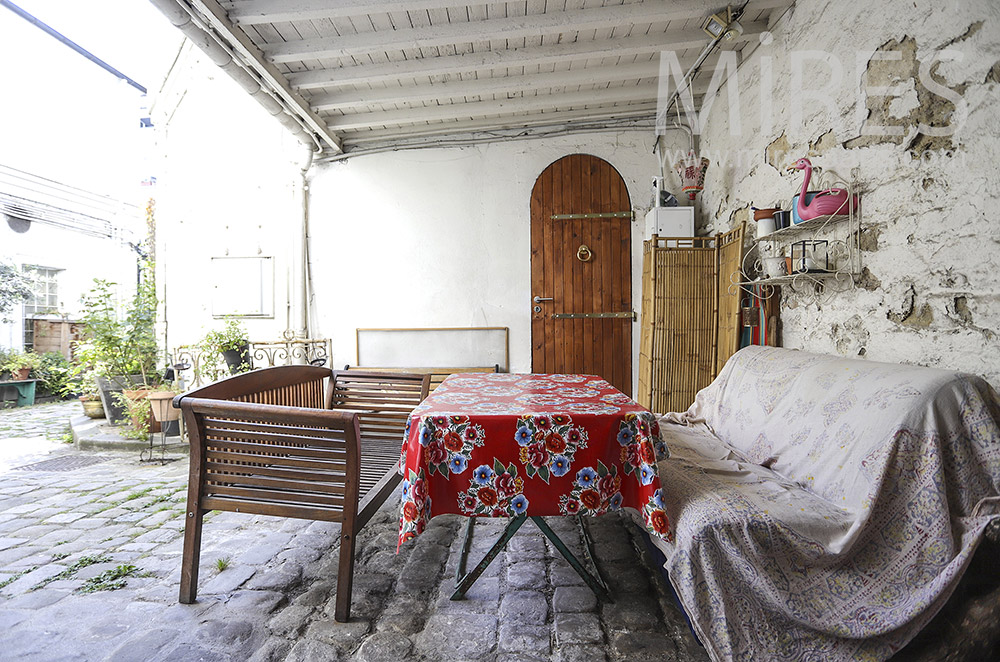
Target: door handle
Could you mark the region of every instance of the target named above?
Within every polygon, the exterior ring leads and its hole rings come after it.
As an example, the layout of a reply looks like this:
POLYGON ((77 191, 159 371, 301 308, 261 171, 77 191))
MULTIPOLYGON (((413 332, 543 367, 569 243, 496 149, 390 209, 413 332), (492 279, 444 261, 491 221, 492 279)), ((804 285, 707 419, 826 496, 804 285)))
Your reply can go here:
POLYGON ((533 299, 533 302, 537 304, 542 302, 549 301, 554 301, 554 298, 551 297, 545 298, 536 295, 533 299))

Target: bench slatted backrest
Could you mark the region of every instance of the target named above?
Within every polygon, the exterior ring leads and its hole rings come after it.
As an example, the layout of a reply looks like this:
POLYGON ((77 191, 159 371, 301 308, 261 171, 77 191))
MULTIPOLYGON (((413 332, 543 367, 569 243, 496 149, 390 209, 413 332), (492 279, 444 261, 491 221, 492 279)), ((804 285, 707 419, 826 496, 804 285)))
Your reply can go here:
POLYGON ((359 462, 356 423, 350 413, 264 404, 220 401, 194 398, 187 403, 194 419, 200 464, 200 508, 207 510, 221 510, 329 521, 342 521, 344 527, 353 527, 353 515, 358 499, 359 462))
POLYGON ((459 367, 453 368, 389 368, 377 367, 345 366, 345 370, 358 371, 393 372, 419 374, 426 374, 430 376, 429 392, 433 392, 449 375, 460 373, 500 373, 500 366, 496 364, 492 366, 459 367))
POLYGON ((429 390, 429 374, 420 374, 352 370, 348 371, 334 371, 329 384, 327 403, 331 409, 358 412, 362 462, 360 478, 362 498, 356 526, 362 527, 401 479, 397 471, 407 421, 411 412, 426 396, 429 390))
POLYGON ((196 461, 199 466, 201 508, 227 510, 332 521, 342 521, 346 510, 353 516, 353 507, 344 508, 351 495, 357 503, 359 467, 357 429, 351 416, 324 410, 325 383, 331 373, 329 369, 307 366, 282 366, 239 375, 210 385, 181 397, 182 407, 192 420, 186 420, 192 440, 192 480, 196 461))

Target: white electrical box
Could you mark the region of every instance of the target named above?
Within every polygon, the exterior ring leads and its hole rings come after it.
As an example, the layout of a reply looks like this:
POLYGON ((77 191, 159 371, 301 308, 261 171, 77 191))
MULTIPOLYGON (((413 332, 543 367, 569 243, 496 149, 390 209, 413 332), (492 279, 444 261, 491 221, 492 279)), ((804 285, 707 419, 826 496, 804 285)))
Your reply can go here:
POLYGON ((649 239, 654 234, 663 237, 694 237, 694 207, 677 207, 654 207, 645 215, 645 238, 649 239))

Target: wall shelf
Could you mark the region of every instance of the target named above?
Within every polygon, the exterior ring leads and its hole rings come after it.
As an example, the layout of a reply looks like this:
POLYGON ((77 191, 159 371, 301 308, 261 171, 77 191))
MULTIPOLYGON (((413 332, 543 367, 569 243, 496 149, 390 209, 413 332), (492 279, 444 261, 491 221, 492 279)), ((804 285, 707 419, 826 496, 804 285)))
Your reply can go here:
MULTIPOLYGON (((763 299, 770 298, 783 285, 793 295, 811 299, 817 303, 825 297, 852 289, 861 273, 860 235, 861 215, 860 204, 858 209, 849 209, 850 213, 818 216, 755 238, 751 242, 740 271, 731 275, 731 293, 743 289, 753 296, 763 299), (792 244, 803 239, 822 239, 827 241, 829 265, 834 268, 824 272, 795 273, 768 277, 764 265, 766 261, 782 259, 790 253, 792 244), (760 275, 755 279, 747 278, 755 274, 760 275)), ((853 183, 849 183, 831 171, 826 173, 813 183, 818 188, 846 188, 851 199, 860 191, 856 183, 858 173, 856 168, 852 173, 853 183)))

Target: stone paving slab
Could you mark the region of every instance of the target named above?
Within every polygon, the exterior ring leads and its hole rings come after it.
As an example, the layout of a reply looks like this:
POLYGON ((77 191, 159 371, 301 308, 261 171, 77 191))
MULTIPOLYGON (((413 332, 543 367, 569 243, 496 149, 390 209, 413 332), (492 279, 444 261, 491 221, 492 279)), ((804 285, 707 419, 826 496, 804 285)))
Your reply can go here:
MULTIPOLYGON (((451 601, 465 527, 464 518, 448 515, 433 519, 426 532, 396 552, 397 503, 387 503, 358 536, 351 622, 340 624, 332 620, 336 596, 339 524, 217 512, 205 517, 197 603, 177 604, 188 462, 140 463, 136 454, 99 450, 108 460, 68 471, 27 471, 0 463, 0 629, 5 633, 0 660, 93 660, 157 662, 199 660, 304 660, 534 662, 541 661, 708 660, 665 595, 663 581, 652 572, 633 524, 621 514, 593 520, 590 528, 597 542, 597 560, 611 584, 614 603, 601 604, 535 526, 525 525, 461 601, 451 601), (109 573, 127 574, 121 588, 86 592, 106 585, 109 573)), ((62 434, 77 402, 61 406, 0 412, 0 435, 36 429, 62 434)), ((501 534, 505 520, 481 520, 476 524, 469 564, 475 564, 501 534)), ((62 444, 41 451, 29 444, 25 453, 9 452, 23 466, 51 456, 94 453, 62 444)), ((577 552, 582 542, 572 522, 550 517, 549 524, 577 552)), ((12 435, 0 443, 18 443, 12 435)))

